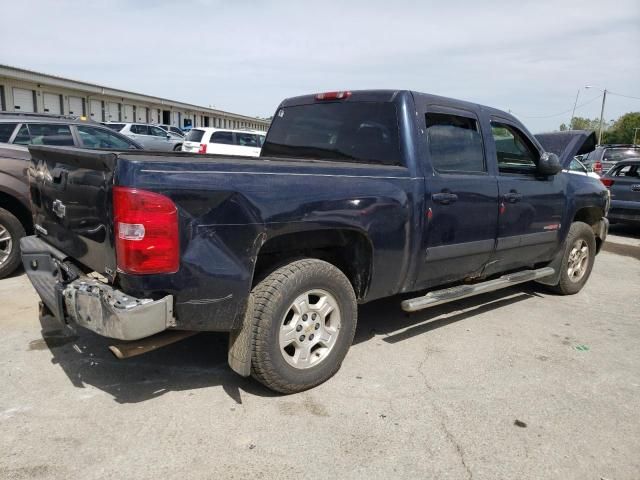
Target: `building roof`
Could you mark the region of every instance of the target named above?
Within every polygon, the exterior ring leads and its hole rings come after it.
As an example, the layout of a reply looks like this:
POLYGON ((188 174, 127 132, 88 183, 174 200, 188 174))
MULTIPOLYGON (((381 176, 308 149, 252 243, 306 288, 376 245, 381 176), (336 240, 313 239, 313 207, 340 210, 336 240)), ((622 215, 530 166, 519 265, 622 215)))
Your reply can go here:
POLYGON ((11 66, 0 64, 0 77, 6 77, 35 83, 39 83, 83 91, 91 93, 114 97, 119 97, 141 102, 159 104, 195 112, 207 113, 218 116, 222 116, 233 117, 237 119, 256 121, 267 124, 268 121, 256 117, 248 116, 211 108, 168 99, 109 87, 97 84, 81 81, 66 78, 11 66))

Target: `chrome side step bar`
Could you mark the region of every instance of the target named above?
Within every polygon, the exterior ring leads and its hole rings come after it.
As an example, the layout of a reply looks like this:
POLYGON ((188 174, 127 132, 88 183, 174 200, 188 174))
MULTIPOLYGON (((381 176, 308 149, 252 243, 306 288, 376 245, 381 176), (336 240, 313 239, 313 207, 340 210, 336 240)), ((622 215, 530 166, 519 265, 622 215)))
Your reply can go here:
POLYGON ((534 270, 527 270, 501 276, 499 278, 471 285, 463 285, 450 288, 432 291, 423 296, 405 300, 401 302, 402 309, 407 312, 413 312, 434 306, 469 297, 505 288, 522 283, 550 276, 554 274, 555 270, 549 267, 546 267, 534 270))

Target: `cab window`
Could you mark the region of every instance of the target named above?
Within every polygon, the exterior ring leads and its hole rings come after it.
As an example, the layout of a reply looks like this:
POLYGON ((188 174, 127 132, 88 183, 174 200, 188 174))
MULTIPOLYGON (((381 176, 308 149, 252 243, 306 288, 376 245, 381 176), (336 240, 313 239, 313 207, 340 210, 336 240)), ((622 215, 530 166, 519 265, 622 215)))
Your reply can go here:
POLYGON ((430 157, 433 168, 440 173, 482 173, 486 171, 484 156, 484 150, 477 120, 468 117, 443 113, 426 113, 426 119, 427 135, 430 157))
POLYGON ((495 142, 498 167, 500 173, 513 174, 531 174, 536 172, 537 161, 539 154, 535 148, 522 132, 510 125, 503 123, 491 121, 492 135, 495 142))

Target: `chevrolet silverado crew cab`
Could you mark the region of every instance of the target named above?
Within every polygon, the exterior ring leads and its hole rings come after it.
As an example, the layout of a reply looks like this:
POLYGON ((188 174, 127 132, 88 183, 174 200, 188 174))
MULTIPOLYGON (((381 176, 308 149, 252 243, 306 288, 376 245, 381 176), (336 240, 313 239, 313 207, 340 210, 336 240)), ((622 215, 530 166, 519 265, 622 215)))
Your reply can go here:
POLYGON ((561 172, 586 142, 567 141, 557 154, 547 152, 517 119, 502 111, 466 102, 409 91, 328 92, 287 99, 277 108, 259 158, 139 152, 100 152, 68 147, 31 147, 30 190, 36 236, 25 237, 21 243, 24 268, 42 300, 44 310, 68 326, 82 326, 104 336, 129 342, 110 347, 121 358, 165 344, 182 332, 213 331, 230 332, 228 363, 240 375, 252 375, 271 389, 285 393, 305 390, 326 381, 338 370, 352 342, 357 322, 357 304, 402 293, 401 308, 408 312, 532 280, 547 284, 558 294, 576 294, 586 283, 607 233, 608 190, 597 180, 561 172))

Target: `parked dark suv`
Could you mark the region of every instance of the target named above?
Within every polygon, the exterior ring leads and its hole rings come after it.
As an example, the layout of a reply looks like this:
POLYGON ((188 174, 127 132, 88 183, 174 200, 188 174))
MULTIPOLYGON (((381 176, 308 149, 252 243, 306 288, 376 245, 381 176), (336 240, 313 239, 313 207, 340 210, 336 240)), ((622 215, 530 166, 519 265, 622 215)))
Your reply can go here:
POLYGON ((632 158, 636 158, 640 157, 640 145, 624 144, 605 144, 595 147, 597 148, 581 160, 583 164, 598 174, 603 175, 620 161, 632 158))
POLYGON ((0 112, 0 279, 13 272, 20 262, 19 240, 26 232, 31 233, 33 229, 28 197, 29 193, 27 174, 30 157, 27 145, 53 145, 74 146, 95 149, 113 149, 118 151, 132 149, 138 150, 143 148, 138 143, 93 121, 86 121, 70 116, 0 112))

